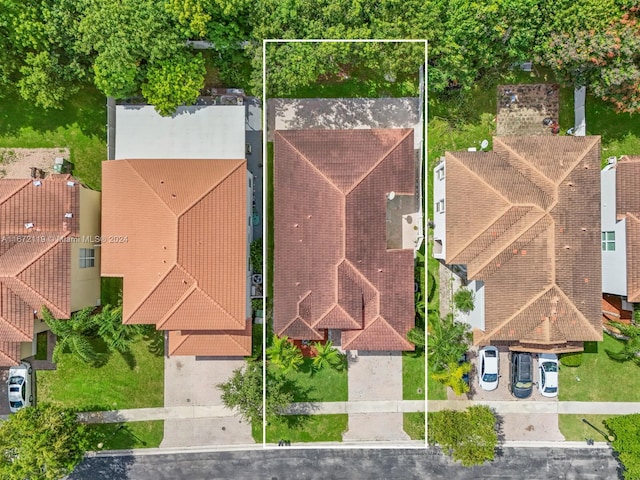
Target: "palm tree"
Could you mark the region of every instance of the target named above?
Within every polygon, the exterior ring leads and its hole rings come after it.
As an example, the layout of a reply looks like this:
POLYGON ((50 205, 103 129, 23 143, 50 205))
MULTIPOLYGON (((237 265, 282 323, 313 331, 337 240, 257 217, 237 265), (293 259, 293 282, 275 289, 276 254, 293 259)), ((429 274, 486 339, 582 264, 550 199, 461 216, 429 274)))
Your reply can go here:
POLYGON ((605 350, 608 356, 615 361, 624 362, 630 360, 640 366, 640 327, 634 324, 625 324, 611 321, 607 323, 619 331, 623 338, 621 339, 624 343, 623 350, 616 352, 606 349, 605 350))
POLYGON ((267 357, 271 364, 286 373, 290 371, 297 371, 304 361, 302 354, 298 348, 290 342, 287 336, 278 337, 277 335, 273 335, 272 345, 266 349, 267 357))
POLYGON ((429 316, 428 357, 430 368, 437 372, 445 370, 450 363, 455 362, 467 351, 471 338, 470 328, 469 325, 454 320, 453 315, 450 314, 443 318, 434 314, 429 316))
POLYGON ((456 395, 461 395, 469 391, 469 386, 463 377, 471 371, 471 364, 467 362, 459 364, 456 362, 452 362, 447 365, 447 368, 440 372, 431 374, 431 378, 446 386, 450 387, 456 395))
POLYGON ((63 352, 69 352, 75 355, 87 364, 94 364, 99 360, 100 355, 88 339, 95 334, 96 328, 92 314, 94 307, 88 307, 80 311, 73 314, 69 320, 56 320, 46 307, 42 307, 42 316, 52 332, 57 336, 56 343, 53 352, 53 361, 58 362, 63 352))
POLYGON ((133 343, 142 332, 142 325, 127 325, 122 323, 122 306, 113 307, 108 304, 103 306, 101 312, 95 315, 93 320, 98 326, 98 335, 107 345, 110 350, 122 353, 129 352, 133 343))
POLYGON ((346 356, 333 347, 332 341, 328 340, 325 344, 318 342, 313 343, 316 351, 316 355, 313 359, 313 366, 314 370, 318 371, 324 368, 329 367, 335 368, 336 370, 340 370, 344 369, 346 356))

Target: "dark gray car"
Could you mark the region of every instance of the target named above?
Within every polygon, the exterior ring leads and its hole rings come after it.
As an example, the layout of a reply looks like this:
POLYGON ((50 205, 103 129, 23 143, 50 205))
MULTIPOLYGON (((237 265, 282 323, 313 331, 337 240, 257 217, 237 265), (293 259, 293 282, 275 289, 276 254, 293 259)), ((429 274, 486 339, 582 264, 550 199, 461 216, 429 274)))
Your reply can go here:
POLYGON ((527 398, 532 394, 533 386, 533 362, 531 354, 518 352, 511 355, 511 382, 510 386, 511 392, 516 398, 527 398))

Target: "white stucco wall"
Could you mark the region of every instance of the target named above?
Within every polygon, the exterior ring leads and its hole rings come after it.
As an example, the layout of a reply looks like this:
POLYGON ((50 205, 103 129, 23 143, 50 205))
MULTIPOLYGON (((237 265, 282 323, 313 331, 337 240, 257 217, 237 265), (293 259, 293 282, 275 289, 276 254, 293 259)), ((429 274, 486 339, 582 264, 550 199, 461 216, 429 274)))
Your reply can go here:
POLYGON ((615 251, 602 251, 602 288, 604 293, 626 296, 627 292, 626 251, 626 220, 616 221, 616 170, 614 165, 608 165, 601 171, 601 232, 615 232, 615 251))
POLYGON ((434 248, 433 257, 439 259, 445 259, 446 253, 446 200, 444 211, 438 211, 437 203, 446 198, 446 169, 445 162, 443 161, 433 169, 433 221, 435 225, 434 230, 434 248), (438 242, 442 244, 442 248, 438 249, 438 242), (440 178, 438 176, 442 174, 445 174, 440 178))

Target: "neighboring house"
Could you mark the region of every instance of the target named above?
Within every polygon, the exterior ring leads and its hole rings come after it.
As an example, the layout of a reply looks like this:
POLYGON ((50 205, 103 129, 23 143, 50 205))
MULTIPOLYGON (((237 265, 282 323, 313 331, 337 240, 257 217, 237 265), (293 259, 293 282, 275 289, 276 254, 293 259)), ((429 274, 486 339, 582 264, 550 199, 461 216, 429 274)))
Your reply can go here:
POLYGON ((601 214, 602 292, 621 296, 621 310, 632 310, 630 303, 640 302, 640 191, 639 187, 640 171, 640 156, 632 157, 623 156, 616 162, 613 157, 601 172, 601 183, 602 193, 601 214))
POLYGON ((150 107, 118 107, 116 118, 116 160, 103 162, 103 269, 102 276, 123 277, 123 323, 155 324, 157 329, 168 331, 167 355, 210 356, 245 356, 251 354, 251 321, 249 249, 251 234, 253 176, 248 172, 244 152, 245 106, 180 107, 174 117, 161 117, 150 107))
POLYGON ((42 307, 47 307, 56 318, 68 319, 74 311, 100 304, 100 250, 96 244, 100 231, 100 193, 84 187, 68 174, 52 174, 43 179, 0 179, 0 366, 17 365, 20 360, 35 354, 36 348, 35 334, 49 329, 40 318, 42 307))
POLYGON ((447 152, 443 160, 434 170, 434 257, 464 273, 475 293, 476 307, 470 316, 470 322, 474 328, 474 344, 508 345, 512 351, 555 352, 582 351, 584 341, 602 340, 599 183, 600 147, 599 137, 561 137, 531 136, 527 137, 494 137, 492 152, 447 152))
POLYGON ((274 291, 274 328, 276 333, 298 340, 322 340, 327 335, 345 350, 382 351, 414 350, 414 346, 406 340, 406 334, 415 324, 413 242, 403 240, 403 224, 414 221, 401 212, 399 204, 405 201, 415 207, 416 180, 413 129, 361 129, 357 130, 304 130, 275 132, 274 161, 275 252, 274 291), (395 224, 397 228, 389 229, 389 224, 395 224))

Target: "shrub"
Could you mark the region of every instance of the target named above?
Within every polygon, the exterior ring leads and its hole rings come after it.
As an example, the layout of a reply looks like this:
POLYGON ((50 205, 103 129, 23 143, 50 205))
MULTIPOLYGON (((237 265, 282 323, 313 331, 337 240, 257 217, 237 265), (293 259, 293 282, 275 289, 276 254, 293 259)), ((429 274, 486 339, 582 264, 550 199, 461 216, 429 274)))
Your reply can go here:
POLYGON ((466 313, 473 311, 474 307, 474 295, 472 291, 466 288, 461 288, 454 294, 453 299, 455 307, 459 310, 466 313))
POLYGON ((576 352, 574 353, 567 353, 560 355, 560 362, 563 366, 570 367, 579 367, 582 363, 582 359, 583 355, 582 352, 576 352))

